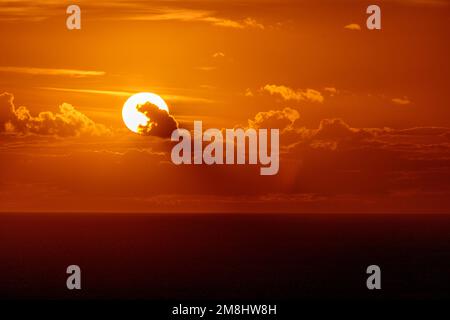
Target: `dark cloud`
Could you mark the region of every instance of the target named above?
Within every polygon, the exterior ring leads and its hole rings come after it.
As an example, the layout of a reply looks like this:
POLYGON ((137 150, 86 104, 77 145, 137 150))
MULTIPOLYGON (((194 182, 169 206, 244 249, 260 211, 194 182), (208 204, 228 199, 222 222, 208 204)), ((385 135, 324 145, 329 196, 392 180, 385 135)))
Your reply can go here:
POLYGON ((170 115, 167 111, 160 109, 155 105, 149 102, 145 103, 145 104, 137 106, 137 109, 148 117, 151 120, 144 126, 139 126, 138 132, 144 135, 156 136, 163 138, 169 138, 174 130, 178 128, 178 124, 174 117, 170 115))
MULTIPOLYGON (((279 140, 284 147, 280 155, 280 172, 274 176, 259 176, 259 166, 218 166, 196 165, 176 166, 170 162, 170 142, 165 139, 143 139, 137 135, 112 137, 88 138, 96 144, 74 144, 71 153, 66 153, 68 141, 54 138, 63 148, 55 148, 55 144, 29 142, 19 153, 17 144, 1 145, 0 170, 0 202, 8 209, 34 205, 40 208, 54 207, 59 210, 71 203, 71 207, 86 210, 169 210, 180 211, 197 208, 211 212, 230 210, 238 211, 347 212, 447 212, 450 208, 450 142, 444 137, 450 130, 443 128, 418 128, 404 129, 382 128, 356 128, 340 119, 323 119, 316 128, 303 128, 299 122, 297 113, 286 110, 273 110, 261 113, 250 120, 257 127, 276 126, 283 130, 279 140)), ((28 139, 37 139, 34 135, 28 139)))
POLYGON ((399 135, 422 136, 431 136, 444 135, 450 133, 450 128, 442 127, 413 127, 415 128, 410 128, 398 130, 388 128, 384 130, 384 133, 389 134, 395 135, 399 135))
POLYGON ((21 106, 17 108, 14 104, 14 96, 9 93, 4 93, 0 95, 0 133, 23 134, 29 134, 48 135, 64 137, 73 136, 78 136, 83 134, 94 135, 101 135, 111 133, 105 126, 95 123, 95 122, 68 103, 64 103, 59 106, 59 112, 55 113, 48 111, 40 112, 37 116, 33 116, 30 112, 27 107, 21 106))
POLYGON ((323 140, 333 140, 366 139, 374 137, 368 130, 352 128, 341 119, 323 119, 320 123, 318 128, 313 137, 314 139, 323 140))

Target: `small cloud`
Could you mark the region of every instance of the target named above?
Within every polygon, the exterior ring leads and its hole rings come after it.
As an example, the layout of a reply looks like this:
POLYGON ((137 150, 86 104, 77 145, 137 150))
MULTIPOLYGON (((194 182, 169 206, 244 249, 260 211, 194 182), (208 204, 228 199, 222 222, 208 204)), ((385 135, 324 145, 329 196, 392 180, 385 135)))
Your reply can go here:
POLYGON ((324 88, 325 89, 323 90, 332 96, 336 95, 338 92, 339 91, 335 88, 333 87, 328 87, 324 88))
MULTIPOLYGON (((68 88, 43 87, 42 87, 39 87, 39 89, 57 91, 67 92, 82 93, 94 94, 115 96, 128 97, 136 93, 136 92, 127 91, 107 90, 80 89, 68 88)), ((166 100, 171 101, 191 102, 196 103, 211 103, 214 101, 200 97, 165 94, 160 94, 161 97, 166 100)))
POLYGON ((349 24, 343 27, 346 29, 355 31, 359 31, 361 30, 361 26, 359 24, 353 23, 351 24, 349 24))
POLYGON ((62 137, 77 136, 84 134, 93 135, 100 135, 109 134, 110 130, 103 125, 95 123, 95 122, 68 103, 63 103, 59 108, 59 112, 55 113, 48 111, 41 112, 36 116, 31 115, 29 109, 24 106, 16 107, 14 104, 14 96, 9 93, 0 94, 0 133, 49 135, 62 137))
POLYGON ((288 107, 281 110, 273 110, 261 112, 257 113, 253 120, 248 120, 249 127, 257 129, 260 128, 271 128, 283 130, 293 128, 294 122, 300 118, 300 113, 296 110, 288 107))
POLYGON ((214 58, 221 58, 225 57, 225 54, 222 52, 216 52, 211 56, 214 58))
POLYGON ((255 19, 247 17, 243 22, 244 25, 248 27, 250 27, 257 28, 262 30, 265 29, 264 25, 260 23, 258 23, 255 19))
POLYGON ((84 70, 66 69, 39 68, 27 67, 0 67, 0 72, 13 73, 27 74, 32 75, 44 75, 59 76, 82 77, 102 76, 106 74, 105 72, 101 71, 84 70))
POLYGON ((218 68, 214 66, 202 66, 200 67, 195 68, 198 70, 207 72, 216 70, 218 68))
POLYGON ((209 22, 216 26, 226 27, 238 29, 251 28, 260 29, 262 30, 266 27, 260 23, 258 23, 255 19, 251 18, 248 17, 241 21, 221 18, 210 16, 212 17, 205 17, 198 20, 209 22))
POLYGON ((370 132, 350 127, 348 124, 341 119, 322 119, 318 128, 313 137, 313 139, 326 140, 352 139, 366 139, 371 137, 370 132))
POLYGON ((194 22, 205 22, 215 26, 238 29, 251 28, 260 29, 264 29, 264 25, 256 21, 255 19, 248 17, 242 20, 234 20, 226 18, 218 17, 214 11, 193 9, 173 8, 156 8, 147 12, 141 13, 132 13, 127 16, 121 18, 125 20, 150 21, 171 21, 194 22))
POLYGON ((306 101, 313 102, 323 103, 324 99, 323 95, 318 91, 313 89, 309 89, 301 90, 300 89, 296 90, 290 88, 282 85, 265 85, 262 89, 273 95, 276 94, 280 95, 284 100, 306 101))
POLYGON ((138 132, 144 135, 155 136, 163 138, 169 138, 174 130, 178 129, 178 124, 174 117, 172 116, 165 110, 160 109, 155 105, 149 102, 145 103, 145 104, 137 106, 137 110, 138 110, 144 114, 150 119, 146 125, 138 127, 138 132))
POLYGON ((204 84, 203 84, 199 86, 200 88, 205 89, 211 90, 216 88, 215 86, 204 84))
POLYGON ((400 105, 408 105, 412 102, 406 97, 402 97, 404 98, 394 98, 390 100, 395 104, 400 105))
POLYGON ((245 96, 248 97, 253 97, 254 95, 250 88, 247 88, 245 92, 245 96))

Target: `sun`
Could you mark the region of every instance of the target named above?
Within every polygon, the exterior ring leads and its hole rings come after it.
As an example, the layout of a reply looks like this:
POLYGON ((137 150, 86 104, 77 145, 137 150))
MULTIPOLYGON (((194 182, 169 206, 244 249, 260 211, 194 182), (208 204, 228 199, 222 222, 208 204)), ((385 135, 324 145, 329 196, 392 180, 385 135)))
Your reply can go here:
POLYGON ((146 126, 150 120, 145 114, 140 112, 137 108, 138 105, 142 105, 148 102, 156 106, 160 109, 169 112, 169 109, 166 103, 161 97, 156 94, 143 92, 135 94, 128 98, 124 105, 122 110, 122 114, 123 120, 128 129, 136 133, 139 133, 139 126, 146 126))

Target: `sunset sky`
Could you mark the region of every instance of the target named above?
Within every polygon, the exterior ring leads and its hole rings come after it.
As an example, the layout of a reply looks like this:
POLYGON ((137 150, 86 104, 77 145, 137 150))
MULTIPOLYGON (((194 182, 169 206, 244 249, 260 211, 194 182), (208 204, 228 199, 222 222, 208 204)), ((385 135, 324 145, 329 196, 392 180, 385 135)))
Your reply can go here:
POLYGON ((203 212, 424 212, 450 212, 450 52, 449 35, 450 0, 404 0, 376 1, 382 11, 382 30, 369 31, 366 27, 368 1, 288 1, 284 0, 142 1, 99 0, 57 1, 6 0, 0 3, 0 35, 3 44, 0 53, 0 211, 203 212), (259 176, 259 166, 242 165, 218 166, 175 166, 170 159, 170 138, 138 135, 128 130, 123 123, 121 110, 128 97, 137 92, 153 92, 165 99, 172 115, 181 127, 192 128, 193 120, 202 120, 205 128, 280 128, 280 172, 274 176, 259 176), (66 7, 77 3, 81 9, 81 30, 66 29, 66 7))

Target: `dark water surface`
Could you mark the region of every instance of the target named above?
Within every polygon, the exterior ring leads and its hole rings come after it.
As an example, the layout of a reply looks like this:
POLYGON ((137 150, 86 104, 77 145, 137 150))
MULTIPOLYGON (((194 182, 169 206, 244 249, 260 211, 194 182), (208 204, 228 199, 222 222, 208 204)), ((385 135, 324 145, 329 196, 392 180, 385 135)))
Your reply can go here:
POLYGON ((0 298, 76 298, 185 299, 263 299, 382 298, 395 299, 450 298, 450 215, 343 215, 303 214, 299 215, 273 214, 256 215, 240 214, 165 214, 13 213, 9 214, 1 213, 0 221, 0 298), (82 291, 70 291, 66 289, 66 267, 73 263, 82 268, 82 291), (372 264, 378 264, 382 270, 382 290, 374 292, 366 289, 366 267, 372 264))

